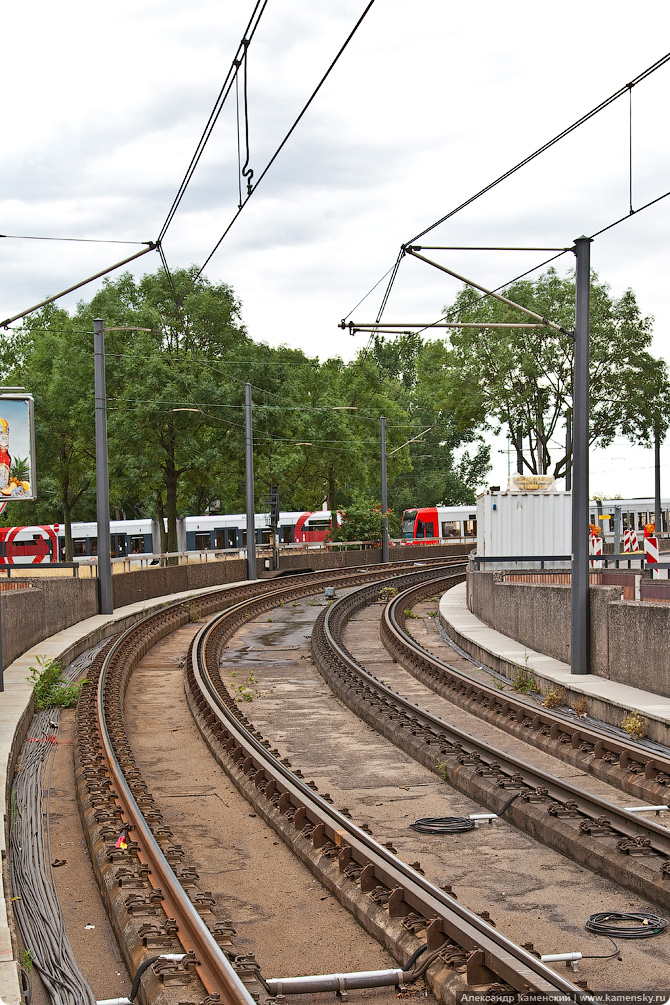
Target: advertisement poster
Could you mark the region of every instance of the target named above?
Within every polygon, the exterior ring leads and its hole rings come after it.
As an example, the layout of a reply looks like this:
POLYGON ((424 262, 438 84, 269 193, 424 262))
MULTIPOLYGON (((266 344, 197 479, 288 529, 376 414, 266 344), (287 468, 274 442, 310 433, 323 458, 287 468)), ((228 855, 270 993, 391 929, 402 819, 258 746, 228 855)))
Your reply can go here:
POLYGON ((36 499, 35 472, 35 458, 33 412, 33 400, 30 395, 22 394, 0 395, 0 503, 9 501, 32 500, 36 499))

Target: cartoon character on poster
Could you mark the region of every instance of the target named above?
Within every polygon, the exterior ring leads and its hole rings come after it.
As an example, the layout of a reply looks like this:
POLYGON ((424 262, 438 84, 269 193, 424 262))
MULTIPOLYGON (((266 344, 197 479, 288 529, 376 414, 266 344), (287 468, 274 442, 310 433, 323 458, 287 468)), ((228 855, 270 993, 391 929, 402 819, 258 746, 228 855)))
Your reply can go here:
POLYGON ((18 499, 30 499, 35 497, 32 488, 33 466, 31 462, 34 456, 32 418, 32 399, 27 397, 19 398, 12 398, 0 396, 0 502, 6 502, 18 499))

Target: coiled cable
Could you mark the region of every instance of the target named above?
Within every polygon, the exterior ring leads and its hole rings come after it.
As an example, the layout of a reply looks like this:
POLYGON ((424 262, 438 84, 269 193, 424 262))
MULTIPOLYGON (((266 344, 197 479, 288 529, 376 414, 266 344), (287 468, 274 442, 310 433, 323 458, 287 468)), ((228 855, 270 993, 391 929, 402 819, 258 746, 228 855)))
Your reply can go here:
MULTIPOLYGON (((409 827, 419 833, 430 834, 449 834, 464 833, 474 830, 477 824, 477 820, 470 817, 428 817, 424 818, 418 818, 409 827)), ((501 817, 515 800, 519 797, 520 793, 514 793, 505 803, 496 816, 501 817)))
POLYGON ((651 914, 637 913, 598 912, 589 916, 585 926, 587 931, 610 938, 637 939, 649 938, 664 933, 670 925, 670 921, 662 917, 651 914), (634 922, 627 926, 626 922, 634 922))

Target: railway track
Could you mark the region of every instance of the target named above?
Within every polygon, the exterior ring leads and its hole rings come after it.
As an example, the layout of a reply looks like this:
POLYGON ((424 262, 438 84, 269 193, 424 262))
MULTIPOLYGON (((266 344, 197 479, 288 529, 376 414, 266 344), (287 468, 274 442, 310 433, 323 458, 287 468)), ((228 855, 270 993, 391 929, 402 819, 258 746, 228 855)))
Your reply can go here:
MULTIPOLYGON (((153 958, 154 966, 143 978, 143 995, 152 1002, 171 1001, 168 985, 189 979, 195 969, 206 1000, 238 1003, 252 1001, 260 994, 256 963, 230 950, 230 931, 220 924, 209 925, 202 919, 208 910, 207 894, 198 890, 194 869, 182 865, 183 853, 137 771, 123 724, 123 698, 131 671, 143 654, 161 638, 190 619, 226 607, 223 617, 230 628, 254 612, 269 609, 278 603, 309 594, 325 583, 342 587, 378 578, 379 570, 368 568, 292 578, 279 588, 268 589, 266 583, 213 593, 185 605, 177 604, 145 619, 103 650, 89 672, 89 683, 84 687, 77 718, 76 766, 79 806, 96 875, 116 928, 130 972, 141 977, 143 964, 153 958)), ((426 578, 428 562, 417 575, 426 578)))
MULTIPOLYGON (((643 818, 482 741, 408 701, 371 675, 353 658, 341 641, 346 622, 361 608, 378 597, 379 586, 359 588, 336 602, 319 618, 312 637, 313 658, 334 692, 362 718, 402 749, 457 788, 497 812, 507 795, 518 792, 521 797, 509 808, 507 818, 543 842, 605 876, 661 904, 670 906, 670 830, 656 821, 643 818)), ((409 602, 405 591, 389 604, 387 611, 409 602)), ((437 580, 420 588, 435 593, 437 580)), ((438 583, 443 590, 450 581, 446 577, 438 583)))
POLYGON ((389 654, 418 679, 454 703, 493 724, 627 792, 655 804, 668 803, 670 780, 670 757, 651 746, 613 735, 611 730, 602 729, 555 710, 533 705, 476 678, 430 652, 408 633, 404 611, 411 608, 422 599, 440 591, 441 583, 431 585, 422 584, 404 591, 388 604, 382 616, 380 632, 382 641, 389 654))
MULTIPOLYGON (((331 606, 319 624, 332 620, 338 633, 355 610, 378 594, 389 567, 295 577, 278 583, 249 585, 172 606, 131 629, 103 652, 90 673, 78 714, 77 772, 81 813, 95 870, 132 974, 139 975, 145 1002, 184 1002, 183 991, 174 991, 170 985, 190 980, 189 1001, 250 1002, 288 992, 288 982, 263 976, 255 959, 236 951, 230 924, 217 922, 205 892, 138 773, 123 725, 123 698, 131 670, 151 645, 188 620, 225 609, 199 631, 187 662, 185 688, 194 719, 213 754, 260 814, 322 882, 400 960, 410 960, 406 968, 347 978, 352 986, 371 986, 376 981, 396 986, 412 979, 421 964, 439 998, 452 1001, 466 990, 489 988, 496 994, 530 992, 577 1002, 592 1002, 590 994, 545 966, 532 952, 521 949, 370 837, 300 777, 248 720, 224 686, 219 670, 220 651, 234 632, 251 617, 331 584, 341 589, 369 583, 331 606), (426 946, 422 962, 414 962, 414 949, 426 946)), ((507 777, 500 763, 446 739, 441 724, 421 722, 418 709, 404 710, 394 704, 401 732, 409 734, 422 762, 434 764, 435 753, 454 755, 460 767, 495 789, 498 806, 510 780, 524 792, 526 808, 537 814, 541 793, 515 770, 507 777)), ((354 691, 359 715, 376 680, 358 669, 356 687, 341 684, 342 661, 352 663, 338 645, 320 651, 319 634, 314 635, 315 656, 321 668, 325 663, 335 691, 354 691)), ((434 562, 411 568, 394 566, 393 585, 434 594, 437 578, 454 583, 463 578, 463 567, 438 570, 434 562)), ((652 848, 648 859, 667 853, 657 824, 653 846, 636 841, 638 848, 652 848)), ((379 726, 379 703, 396 700, 377 690, 371 720, 379 726)), ((568 829, 574 838, 573 806, 562 804, 569 810, 568 829)), ((638 838, 641 821, 634 818, 635 832, 623 836, 638 838)), ((409 606, 407 592, 397 598, 409 606)))

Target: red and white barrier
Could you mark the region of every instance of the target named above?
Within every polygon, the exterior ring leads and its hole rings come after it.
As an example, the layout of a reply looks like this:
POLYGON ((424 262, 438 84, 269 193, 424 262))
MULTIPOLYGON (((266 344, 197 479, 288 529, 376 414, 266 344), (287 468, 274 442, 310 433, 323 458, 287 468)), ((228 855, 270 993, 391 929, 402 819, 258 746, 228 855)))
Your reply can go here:
MULTIPOLYGON (((590 533, 589 540, 589 553, 593 556, 602 556, 603 550, 603 541, 602 537, 590 533)), ((602 562, 594 558, 590 560, 590 569, 602 568, 602 562)))
POLYGON ((659 559, 658 539, 654 536, 644 536, 644 545, 645 557, 647 564, 658 563, 659 559))
POLYGON ((623 553, 633 553, 638 551, 637 531, 630 529, 624 532, 623 547, 623 553))

